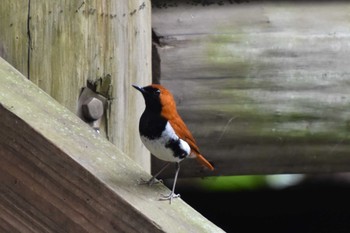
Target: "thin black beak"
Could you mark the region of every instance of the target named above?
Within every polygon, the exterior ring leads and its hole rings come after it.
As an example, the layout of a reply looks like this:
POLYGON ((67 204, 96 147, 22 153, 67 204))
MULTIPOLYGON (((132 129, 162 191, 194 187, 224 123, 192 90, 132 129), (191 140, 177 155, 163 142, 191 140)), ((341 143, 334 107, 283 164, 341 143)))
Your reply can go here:
POLYGON ((132 85, 133 87, 142 93, 144 93, 144 89, 143 88, 136 85, 132 85))

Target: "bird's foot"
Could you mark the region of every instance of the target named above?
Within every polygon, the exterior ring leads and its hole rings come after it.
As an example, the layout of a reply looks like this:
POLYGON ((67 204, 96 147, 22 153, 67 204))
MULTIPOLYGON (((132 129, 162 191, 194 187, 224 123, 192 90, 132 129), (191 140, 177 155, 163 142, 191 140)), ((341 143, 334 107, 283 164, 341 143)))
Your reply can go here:
POLYGON ((168 195, 162 195, 164 194, 160 195, 163 197, 159 198, 160 201, 164 201, 169 200, 169 204, 171 204, 172 200, 172 199, 180 197, 180 194, 176 194, 173 192, 172 192, 168 195))
POLYGON ((159 180, 153 177, 149 180, 145 180, 141 178, 138 182, 139 185, 147 185, 151 186, 158 183, 163 183, 163 182, 160 178, 159 180))

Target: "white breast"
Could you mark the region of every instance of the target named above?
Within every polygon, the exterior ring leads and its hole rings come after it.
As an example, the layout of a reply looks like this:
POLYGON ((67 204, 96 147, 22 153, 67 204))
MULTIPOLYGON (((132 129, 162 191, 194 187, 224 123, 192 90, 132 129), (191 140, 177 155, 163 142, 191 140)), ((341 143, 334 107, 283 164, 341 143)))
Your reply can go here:
MULTIPOLYGON (((173 151, 170 148, 166 147, 166 143, 170 141, 171 140, 178 140, 179 138, 176 134, 169 121, 166 125, 165 129, 161 135, 161 137, 157 139, 152 139, 152 140, 146 137, 142 136, 141 135, 141 140, 148 150, 154 155, 158 158, 165 161, 174 162, 178 162, 182 160, 178 157, 174 157, 173 151)), ((189 156, 191 150, 189 144, 180 138, 180 146, 182 150, 186 151, 188 157, 188 154, 189 156)))

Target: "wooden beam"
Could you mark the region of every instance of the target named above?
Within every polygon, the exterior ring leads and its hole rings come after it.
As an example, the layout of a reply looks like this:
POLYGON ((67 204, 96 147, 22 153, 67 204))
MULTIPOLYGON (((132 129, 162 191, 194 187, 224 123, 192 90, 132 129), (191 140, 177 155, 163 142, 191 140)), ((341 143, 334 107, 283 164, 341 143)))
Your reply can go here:
MULTIPOLYGON (((180 176, 204 176, 216 174, 226 175, 245 174, 340 172, 350 171, 349 161, 350 147, 350 84, 349 47, 350 31, 348 24, 350 5, 342 1, 327 2, 301 1, 294 2, 288 1, 209 1, 199 3, 195 1, 155 1, 152 18, 153 28, 160 40, 159 52, 161 63, 161 83, 173 91, 181 114, 193 133, 203 154, 217 166, 214 173, 202 172, 195 162, 183 162, 180 176)), ((173 177, 173 171, 166 171, 163 177, 173 177)))
POLYGON ((67 109, 62 106, 13 68, 0 57, 0 159, 0 230, 7 232, 223 232, 180 199, 173 201, 172 206, 167 202, 158 201, 160 194, 170 192, 164 185, 156 185, 152 187, 138 185, 138 179, 142 178, 146 179, 150 177, 145 171, 111 143, 97 133, 67 109))
POLYGON ((142 97, 130 88, 131 84, 145 85, 151 83, 151 4, 149 0, 116 1, 112 0, 94 1, 51 1, 39 0, 14 2, 6 0, 1 2, 0 15, 0 55, 34 83, 68 109, 76 113, 78 108, 77 103, 82 88, 86 87, 88 82, 93 83, 101 79, 111 79, 111 85, 106 96, 109 100, 107 114, 102 118, 100 132, 119 148, 147 170, 150 170, 150 160, 149 153, 139 140, 138 133, 138 125, 133 124, 142 112, 144 103, 142 97))

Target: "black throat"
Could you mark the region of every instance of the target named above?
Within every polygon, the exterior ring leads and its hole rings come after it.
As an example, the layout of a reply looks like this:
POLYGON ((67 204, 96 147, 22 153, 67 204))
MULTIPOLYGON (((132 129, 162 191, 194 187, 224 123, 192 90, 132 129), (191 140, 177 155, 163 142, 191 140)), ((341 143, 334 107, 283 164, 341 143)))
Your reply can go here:
POLYGON ((139 130, 141 135, 146 137, 150 139, 155 139, 160 137, 166 126, 167 122, 165 118, 161 116, 162 106, 160 98, 160 93, 158 89, 149 86, 144 88, 142 93, 145 101, 146 108, 141 117, 139 124, 139 130))
POLYGON ((160 137, 166 126, 167 122, 167 120, 158 113, 151 111, 146 108, 141 117, 139 124, 139 131, 141 135, 146 137, 150 139, 155 139, 160 137))

